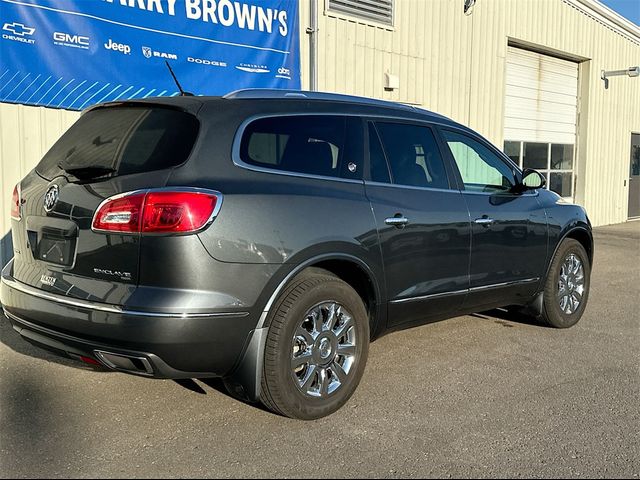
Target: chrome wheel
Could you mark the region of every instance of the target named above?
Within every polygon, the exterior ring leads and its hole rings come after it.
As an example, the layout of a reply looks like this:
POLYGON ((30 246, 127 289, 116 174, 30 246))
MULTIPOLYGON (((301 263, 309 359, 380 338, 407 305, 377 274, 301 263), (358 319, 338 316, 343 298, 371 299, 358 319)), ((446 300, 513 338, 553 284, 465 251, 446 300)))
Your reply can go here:
POLYGON ((585 284, 584 269, 581 259, 576 255, 571 252, 565 259, 561 267, 558 280, 558 291, 557 295, 560 308, 567 315, 575 313, 579 308, 583 298, 585 290, 585 284))
POLYGON ((353 317, 343 306, 336 302, 328 301, 316 305, 307 311, 294 333, 292 347, 291 368, 295 384, 302 393, 314 397, 327 397, 339 389, 348 379, 354 368, 356 357, 356 331, 353 317))

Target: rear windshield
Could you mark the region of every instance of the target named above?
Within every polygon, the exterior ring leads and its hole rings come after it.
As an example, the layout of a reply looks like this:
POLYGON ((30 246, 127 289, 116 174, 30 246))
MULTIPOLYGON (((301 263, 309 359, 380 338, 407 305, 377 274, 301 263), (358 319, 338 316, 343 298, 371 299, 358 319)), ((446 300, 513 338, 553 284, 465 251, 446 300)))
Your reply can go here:
POLYGON ((49 180, 60 174, 62 169, 81 180, 103 178, 169 168, 183 163, 189 155, 197 138, 199 123, 195 117, 184 112, 170 109, 154 107, 114 107, 93 110, 84 115, 62 136, 43 158, 36 168, 38 173, 49 180))

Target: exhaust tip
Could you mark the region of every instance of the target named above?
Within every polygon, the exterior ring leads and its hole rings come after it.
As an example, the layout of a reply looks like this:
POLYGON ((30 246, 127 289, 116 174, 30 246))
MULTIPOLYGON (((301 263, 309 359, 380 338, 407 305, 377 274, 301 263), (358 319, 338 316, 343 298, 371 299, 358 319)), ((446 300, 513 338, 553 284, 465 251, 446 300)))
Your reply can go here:
POLYGON ((103 364, 112 369, 140 375, 153 376, 153 369, 148 359, 144 357, 132 356, 114 353, 98 350, 94 350, 94 354, 103 364))

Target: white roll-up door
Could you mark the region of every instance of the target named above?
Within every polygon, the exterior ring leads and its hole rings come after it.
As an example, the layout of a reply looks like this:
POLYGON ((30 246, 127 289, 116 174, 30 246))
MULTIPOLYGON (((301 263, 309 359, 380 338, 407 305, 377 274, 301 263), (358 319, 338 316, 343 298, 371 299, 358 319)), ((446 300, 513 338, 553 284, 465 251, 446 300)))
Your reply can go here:
POLYGON ((516 139, 527 141, 561 143, 575 143, 576 126, 578 65, 572 62, 512 47, 508 47, 506 78, 505 126, 505 139, 516 139))
POLYGON ((536 168, 548 178, 548 187, 565 197, 572 197, 573 193, 578 93, 578 63, 513 47, 508 47, 506 66, 505 111, 504 126, 505 152, 524 167, 536 168))

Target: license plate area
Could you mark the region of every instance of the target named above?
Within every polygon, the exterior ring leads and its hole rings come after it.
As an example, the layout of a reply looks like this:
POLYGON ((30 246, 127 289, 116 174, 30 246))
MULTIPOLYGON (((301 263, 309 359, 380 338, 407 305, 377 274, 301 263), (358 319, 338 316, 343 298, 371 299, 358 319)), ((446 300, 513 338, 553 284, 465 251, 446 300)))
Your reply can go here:
POLYGON ((36 246, 35 257, 39 260, 58 265, 65 266, 72 266, 76 247, 76 238, 69 238, 43 233, 36 246))
POLYGON ((67 267, 73 266, 75 258, 78 235, 78 226, 73 222, 68 220, 45 217, 34 217, 27 217, 26 225, 28 245, 34 259, 56 265, 67 267))

